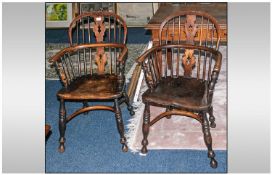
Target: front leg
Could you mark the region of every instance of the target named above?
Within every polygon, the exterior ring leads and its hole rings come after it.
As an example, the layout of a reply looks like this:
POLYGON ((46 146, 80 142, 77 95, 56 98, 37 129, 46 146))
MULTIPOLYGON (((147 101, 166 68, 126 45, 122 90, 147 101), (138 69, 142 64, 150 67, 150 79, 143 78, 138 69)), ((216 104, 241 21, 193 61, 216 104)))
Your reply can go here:
POLYGON ((60 104, 59 121, 59 130, 60 134, 59 143, 59 152, 63 153, 65 151, 65 147, 64 145, 65 141, 65 137, 66 123, 66 112, 64 99, 60 99, 60 104))
POLYGON ((122 150, 123 152, 127 152, 128 150, 128 148, 126 144, 126 139, 124 135, 124 126, 122 118, 121 110, 119 104, 118 99, 115 99, 114 102, 115 110, 115 114, 116 120, 118 131, 120 135, 121 139, 120 137, 120 142, 122 145, 122 150))
POLYGON ((142 130, 143 134, 142 147, 141 151, 144 155, 145 154, 148 152, 147 148, 148 142, 147 138, 149 133, 150 117, 150 107, 148 103, 145 103, 145 106, 143 118, 143 123, 142 130))

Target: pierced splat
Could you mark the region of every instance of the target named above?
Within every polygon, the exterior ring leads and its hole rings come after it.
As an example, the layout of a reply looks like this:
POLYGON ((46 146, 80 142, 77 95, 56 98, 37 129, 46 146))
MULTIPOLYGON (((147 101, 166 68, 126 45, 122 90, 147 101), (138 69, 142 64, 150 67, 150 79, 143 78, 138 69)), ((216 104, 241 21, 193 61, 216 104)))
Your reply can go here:
POLYGON ((95 34, 97 42, 103 42, 104 35, 106 28, 105 30, 104 18, 102 16, 98 16, 94 18, 95 23, 94 26, 93 30, 95 34))
POLYGON ((186 49, 184 54, 182 58, 182 62, 184 69, 184 76, 186 77, 190 77, 192 73, 192 70, 194 66, 196 61, 195 62, 194 50, 190 49, 186 49))
POLYGON ((97 52, 95 58, 95 59, 97 66, 98 70, 98 74, 103 74, 105 70, 105 66, 107 62, 107 56, 104 50, 104 48, 100 47, 98 49, 97 47, 97 52))
MULTIPOLYGON (((93 30, 95 34, 97 42, 103 42, 104 35, 105 31, 104 17, 100 16, 98 16, 94 18, 95 22, 94 28, 93 30)), ((97 50, 96 56, 95 58, 98 69, 98 74, 103 74, 105 69, 105 66, 107 61, 107 57, 106 55, 103 47, 98 47, 97 50)))
POLYGON ((186 37, 186 43, 189 44, 194 44, 194 37, 196 36, 197 28, 197 24, 195 23, 196 21, 196 15, 186 15, 185 29, 186 37))

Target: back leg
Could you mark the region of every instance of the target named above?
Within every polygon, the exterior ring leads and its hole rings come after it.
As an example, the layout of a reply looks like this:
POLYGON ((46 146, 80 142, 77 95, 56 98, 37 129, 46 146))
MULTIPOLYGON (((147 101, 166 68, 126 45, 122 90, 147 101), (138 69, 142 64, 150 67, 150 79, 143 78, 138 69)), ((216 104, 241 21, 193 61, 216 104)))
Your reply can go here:
POLYGON ((133 106, 130 104, 129 99, 129 98, 126 92, 124 92, 123 95, 125 99, 125 102, 127 106, 127 108, 130 112, 130 115, 134 115, 135 113, 133 110, 133 106))
POLYGON ((215 128, 216 127, 215 118, 213 114, 213 109, 212 105, 209 109, 208 114, 209 112, 209 116, 210 126, 211 128, 215 128))

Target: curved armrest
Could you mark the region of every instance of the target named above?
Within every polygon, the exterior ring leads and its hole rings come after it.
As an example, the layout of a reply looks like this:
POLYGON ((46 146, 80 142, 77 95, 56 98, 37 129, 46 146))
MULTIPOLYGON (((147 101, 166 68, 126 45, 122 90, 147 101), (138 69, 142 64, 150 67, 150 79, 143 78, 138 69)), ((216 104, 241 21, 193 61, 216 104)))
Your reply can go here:
POLYGON ((77 51, 81 49, 93 48, 104 47, 118 48, 122 48, 123 49, 121 54, 119 55, 118 60, 119 61, 123 63, 124 63, 126 58, 125 57, 128 51, 127 47, 123 44, 113 43, 97 43, 95 44, 84 44, 73 46, 66 48, 65 48, 60 51, 55 55, 49 59, 49 63, 53 63, 57 61, 63 56, 68 53, 72 53, 77 51))

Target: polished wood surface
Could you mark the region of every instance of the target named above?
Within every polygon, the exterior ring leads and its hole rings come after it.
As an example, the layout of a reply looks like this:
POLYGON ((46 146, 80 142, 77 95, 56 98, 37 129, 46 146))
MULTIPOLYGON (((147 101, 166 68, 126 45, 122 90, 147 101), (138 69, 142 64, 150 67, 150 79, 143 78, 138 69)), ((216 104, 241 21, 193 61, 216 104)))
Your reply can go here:
POLYGON ((199 121, 202 127, 205 143, 208 149, 208 156, 210 159, 210 165, 213 169, 217 167, 217 162, 215 159, 215 154, 212 148, 212 140, 210 132, 210 127, 215 127, 215 119, 213 115, 212 102, 214 88, 220 72, 222 61, 222 56, 220 52, 212 48, 201 46, 197 46, 189 44, 174 44, 168 45, 155 46, 147 51, 137 59, 144 72, 145 78, 148 88, 143 94, 142 98, 145 105, 145 108, 143 116, 143 136, 141 152, 145 154, 147 151, 149 128, 164 117, 170 119, 172 115, 180 115, 189 117, 199 121), (150 105, 166 108, 166 112, 150 119, 150 105), (191 67, 188 74, 188 68, 185 68, 193 61, 195 67, 191 67), (171 62, 171 67, 168 63, 169 55, 169 49, 171 54, 170 58, 171 62), (210 118, 207 118, 207 113, 209 114, 210 118), (182 61, 185 57, 187 61, 182 61))
MULTIPOLYGON (((147 30, 151 30, 152 34, 152 40, 156 46, 157 45, 159 44, 159 30, 161 25, 165 19, 175 13, 186 11, 199 11, 207 13, 214 17, 217 21, 219 25, 221 30, 220 33, 221 40, 224 44, 227 40, 227 3, 201 3, 191 3, 187 5, 183 3, 179 5, 175 5, 169 4, 161 5, 155 14, 149 22, 145 27, 147 30)), ((185 35, 181 36, 183 40, 187 40, 186 39, 185 35)), ((174 32, 178 33, 177 31, 174 32)), ((184 31, 181 32, 184 33, 184 31)), ((171 38, 168 39, 171 40, 171 38)))

